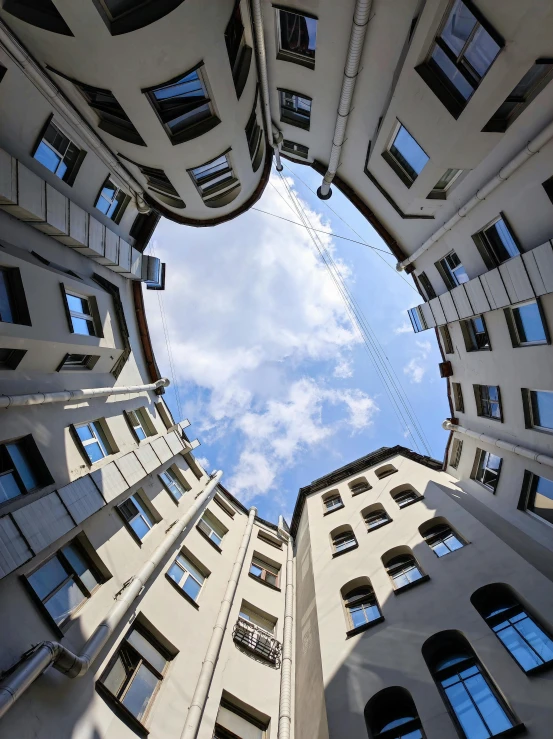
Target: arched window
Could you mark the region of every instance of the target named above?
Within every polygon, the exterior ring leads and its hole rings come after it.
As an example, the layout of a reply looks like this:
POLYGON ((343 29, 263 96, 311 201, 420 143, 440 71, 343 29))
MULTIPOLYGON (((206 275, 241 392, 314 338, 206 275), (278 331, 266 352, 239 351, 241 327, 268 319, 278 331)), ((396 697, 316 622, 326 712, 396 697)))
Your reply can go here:
POLYGON ((364 577, 354 579, 341 588, 341 594, 346 614, 348 625, 348 632, 354 630, 361 630, 376 621, 382 621, 382 616, 377 599, 369 579, 364 577))
POLYGON ((352 496, 358 495, 371 489, 371 485, 370 485, 365 477, 361 477, 349 483, 348 485, 351 491, 352 496))
POLYGON ((417 561, 408 547, 398 547, 382 556, 382 560, 392 581, 395 590, 398 591, 411 586, 420 581, 425 581, 429 578, 422 571, 417 561))
POLYGON ((409 692, 402 687, 394 686, 382 690, 371 698, 367 704, 364 711, 367 728, 370 739, 424 739, 421 723, 413 700, 409 692))
POLYGON ((451 527, 445 519, 439 518, 425 523, 419 527, 420 534, 438 557, 444 556, 463 547, 466 543, 451 527))
POLYGON ((355 536, 350 525, 343 525, 332 531, 330 535, 331 537, 333 552, 333 556, 336 556, 358 546, 355 536))
POLYGON ((515 717, 500 696, 492 680, 480 663, 469 643, 463 635, 454 631, 443 631, 426 640, 422 650, 423 656, 444 700, 451 710, 462 736, 468 739, 487 739, 508 730, 517 724, 515 717))
POLYGON ((344 505, 338 490, 333 490, 326 493, 322 496, 323 507, 325 513, 329 513, 340 508, 344 507, 344 505))
POLYGON ((389 493, 400 508, 404 508, 423 499, 422 497, 410 484, 404 484, 393 488, 389 493))
POLYGON ((485 586, 476 591, 471 597, 472 604, 520 666, 527 673, 553 663, 553 640, 539 624, 537 620, 521 603, 516 594, 509 586, 497 583, 485 586))
POLYGON ((380 467, 375 470, 375 474, 378 479, 382 479, 398 471, 392 464, 387 464, 380 467))
POLYGON ((392 521, 392 520, 380 502, 364 508, 361 513, 366 524, 368 531, 372 531, 392 521))

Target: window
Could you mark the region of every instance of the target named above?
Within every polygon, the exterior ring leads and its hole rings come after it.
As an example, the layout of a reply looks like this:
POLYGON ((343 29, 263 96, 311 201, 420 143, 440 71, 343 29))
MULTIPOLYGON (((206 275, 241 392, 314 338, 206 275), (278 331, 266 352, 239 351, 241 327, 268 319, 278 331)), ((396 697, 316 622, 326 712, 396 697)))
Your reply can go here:
POLYGON ((124 34, 147 26, 162 18, 180 5, 183 0, 92 0, 110 32, 114 36, 124 34))
POLYGON ((538 430, 549 432, 553 432, 553 392, 549 391, 531 390, 523 389, 522 394, 527 428, 534 428, 538 430))
POLYGON ((247 604, 243 600, 240 610, 238 620, 233 631, 233 639, 235 643, 267 661, 280 666, 280 653, 281 645, 274 637, 276 625, 276 620, 260 612, 247 604))
POLYGON ((374 621, 383 618, 373 589, 370 585, 364 585, 359 587, 352 589, 343 595, 343 600, 349 623, 350 629, 356 629, 374 621))
POLYGON ((80 354, 66 354, 57 370, 58 371, 62 371, 89 370, 93 369, 100 357, 99 356, 80 354))
POLYGON ((473 239, 480 253, 484 262, 489 269, 496 267, 507 260, 520 254, 520 249, 515 237, 504 216, 501 215, 478 233, 473 235, 473 239))
POLYGON ((252 166, 254 171, 257 171, 262 161, 264 148, 263 134, 262 130, 257 121, 257 94, 256 97, 253 109, 245 129, 252 166))
POLYGON ((12 291, 9 276, 9 270, 0 268, 0 322, 15 323, 14 316, 15 311, 13 304, 12 291))
POLYGON ((103 580, 101 575, 92 562, 79 542, 75 540, 64 547, 32 573, 26 579, 32 590, 57 626, 61 627, 67 623, 71 617, 93 593, 103 580))
POLYGON ((179 194, 163 170, 139 164, 134 163, 139 169, 146 180, 148 189, 156 193, 157 198, 168 205, 177 208, 184 208, 185 204, 181 199, 179 194))
POLYGON ((476 470, 474 474, 474 479, 481 483, 490 490, 495 493, 499 479, 502 462, 502 458, 483 450, 477 449, 476 458, 476 470))
POLYGON ((371 739, 424 739, 421 723, 413 700, 409 692, 401 687, 389 687, 380 691, 369 700, 364 711, 367 728, 371 739))
POLYGON ((411 186, 429 160, 428 156, 413 137, 401 123, 397 121, 389 144, 383 154, 386 160, 402 180, 407 187, 411 186))
POLYGON ((304 129, 309 131, 310 125, 312 99, 308 97, 290 91, 279 89, 281 121, 304 129))
POLYGON ((96 201, 95 206, 101 212, 116 223, 119 223, 126 207, 130 199, 128 195, 116 185, 113 182, 109 176, 104 183, 96 201))
POLYGON ((124 412, 133 433, 137 441, 142 441, 151 435, 148 426, 149 426, 146 409, 140 408, 134 411, 130 411, 124 412))
POLYGON ((67 137, 60 130, 50 119, 33 154, 35 159, 61 179, 71 185, 74 183, 77 173, 86 153, 82 151, 67 137))
POLYGON ((13 370, 17 369, 27 350, 19 350, 7 348, 0 348, 0 370, 13 370))
POLYGON ((376 504, 367 510, 362 512, 362 513, 368 532, 376 529, 391 522, 392 520, 381 504, 376 504))
POLYGON ((238 737, 246 737, 250 739, 267 739, 270 717, 247 705, 240 700, 223 690, 220 706, 217 714, 213 739, 238 739, 238 737))
POLYGON ((454 407, 456 412, 464 412, 464 405, 463 400, 462 389, 460 383, 452 382, 452 386, 454 403, 454 407))
POLYGON ((536 299, 525 302, 509 308, 505 309, 505 315, 511 338, 513 347, 517 347, 530 346, 549 343, 550 339, 545 319, 540 302, 536 299))
POLYGON ((431 523, 431 525, 421 526, 419 530, 426 542, 438 557, 442 557, 463 547, 464 543, 461 539, 451 528, 447 523, 441 523, 435 524, 431 523))
POLYGON ((173 469, 169 468, 162 472, 159 476, 171 496, 177 501, 184 495, 187 491, 182 482, 178 479, 177 475, 173 469))
POLYGON ((502 413, 500 395, 500 390, 498 386, 491 386, 473 385, 474 389, 478 415, 484 417, 500 421, 502 421, 502 413))
POLYGON ((32 437, 30 435, 20 439, 0 444, 0 504, 48 485, 53 481, 32 437))
POLYGON ((380 467, 375 470, 375 474, 378 479, 383 479, 388 476, 397 472, 397 469, 391 464, 387 464, 380 467))
POLYGON ((463 441, 458 439, 454 439, 451 453, 450 458, 450 466, 455 469, 457 469, 459 465, 462 453, 463 441))
POLYGON ((126 524, 140 542, 148 534, 156 522, 151 512, 139 493, 135 493, 118 506, 118 510, 126 524))
POLYGON ((234 176, 233 170, 227 154, 223 154, 215 159, 201 166, 189 170, 190 175, 204 201, 208 200, 215 194, 218 198, 222 192, 236 186, 237 182, 234 176))
POLYGON ((386 566, 387 571, 392 581, 394 589, 396 591, 409 586, 419 581, 423 578, 428 579, 423 574, 413 556, 405 554, 394 557, 388 560, 386 566))
POLYGON ((542 187, 543 187, 547 196, 552 203, 553 203, 553 177, 550 177, 550 178, 542 183, 542 187))
POLYGON ((391 489, 390 494, 391 496, 400 508, 406 507, 422 499, 422 496, 417 493, 410 485, 402 485, 397 488, 391 489))
POLYGON ((370 485, 365 478, 362 478, 349 483, 349 487, 353 496, 361 494, 371 489, 372 489, 370 485))
POLYGON ((213 543, 220 549, 221 548, 222 540, 228 531, 223 525, 210 511, 206 511, 203 515, 198 523, 198 529, 213 543))
POLYGON ((463 283, 468 282, 469 278, 464 268, 455 252, 453 251, 447 255, 436 263, 436 266, 442 277, 448 289, 450 290, 463 283))
POLYGON ((446 704, 450 709, 462 736, 468 739, 485 739, 507 731, 515 725, 516 721, 499 695, 491 679, 480 664, 467 640, 459 632, 442 632, 427 640, 423 646, 423 655, 446 704))
POLYGON ((107 440, 101 421, 97 421, 76 425, 75 430, 81 445, 91 465, 113 453, 107 440))
POLYGON ((542 667, 553 663, 553 640, 539 624, 537 620, 522 605, 513 590, 508 586, 501 584, 492 584, 479 589, 471 596, 471 602, 476 609, 519 665, 526 673, 530 673, 542 667))
POLYGON ((99 686, 119 703, 124 713, 134 717, 139 723, 144 721, 162 681, 169 661, 172 657, 159 643, 155 638, 139 625, 132 628, 122 642, 99 681, 99 686))
POLYGON ((447 193, 450 188, 463 172, 463 170, 450 168, 446 170, 442 176, 434 186, 428 196, 429 199, 447 199, 447 193))
POLYGON ((272 564, 258 556, 253 556, 249 572, 252 576, 261 580, 275 587, 279 587, 279 575, 280 569, 278 565, 272 564))
POLYGON ((30 318, 25 298, 25 295, 19 269, 15 268, 7 268, 0 266, 0 322, 19 324, 31 326, 30 318))
POLYGON ((282 143, 282 151, 302 158, 307 159, 309 154, 309 149, 307 146, 293 142, 289 140, 284 139, 282 143))
POLYGON ((25 22, 48 31, 69 36, 73 35, 52 0, 6 0, 3 4, 3 10, 25 22))
POLYGON ((278 43, 277 59, 293 62, 314 69, 315 65, 317 22, 316 18, 282 9, 276 9, 277 45, 278 43))
POLYGON ((461 327, 467 351, 491 350, 491 346, 484 318, 482 315, 461 322, 461 327))
POLYGON ((201 572, 200 569, 181 553, 180 553, 172 564, 167 573, 168 577, 171 578, 186 595, 194 601, 197 601, 202 588, 205 582, 207 573, 201 572))
POLYGON ((327 496, 323 497, 323 506, 325 513, 329 513, 340 508, 344 507, 341 497, 338 492, 327 494, 327 496))
POLYGON ((423 271, 418 277, 420 284, 423 289, 425 294, 426 294, 427 300, 431 300, 436 298, 436 294, 432 285, 426 274, 423 271))
POLYGON ((549 60, 538 60, 526 73, 500 106, 482 130, 487 131, 504 132, 535 98, 548 83, 553 72, 553 63, 549 60))
POLYGON ((454 353, 454 348, 451 337, 449 329, 447 325, 439 326, 439 331, 442 341, 443 349, 446 354, 450 354, 454 353))
POLYGON ((519 510, 526 510, 538 516, 553 525, 553 480, 525 471, 525 476, 521 494, 518 506, 519 510))
POLYGON ((443 23, 439 34, 431 48, 426 61, 416 69, 429 86, 453 116, 458 118, 505 43, 472 3, 455 0, 443 23))
POLYGON ((357 541, 351 528, 348 528, 332 535, 332 542, 334 553, 335 554, 341 553, 353 548, 357 547, 357 541))
POLYGON ((240 98, 246 83, 250 65, 252 52, 250 47, 246 45, 245 40, 244 27, 241 15, 240 6, 240 0, 236 0, 231 17, 225 31, 225 39, 231 70, 238 99, 240 98))
POLYGON ((203 64, 199 64, 196 68, 173 79, 161 85, 142 90, 147 96, 172 143, 177 144, 187 141, 203 134, 215 127, 221 121, 215 114, 210 95, 207 86, 207 80, 203 64))
POLYGON ((427 330, 428 326, 427 326, 425 318, 419 306, 407 310, 410 318, 414 332, 417 333, 422 331, 427 330))

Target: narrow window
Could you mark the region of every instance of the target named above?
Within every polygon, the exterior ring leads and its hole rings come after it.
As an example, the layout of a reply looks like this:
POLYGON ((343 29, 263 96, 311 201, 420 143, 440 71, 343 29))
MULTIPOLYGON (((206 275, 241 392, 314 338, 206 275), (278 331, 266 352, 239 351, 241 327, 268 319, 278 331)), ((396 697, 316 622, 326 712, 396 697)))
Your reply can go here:
POLYGON ((506 220, 505 216, 501 215, 472 237, 488 269, 496 267, 508 260, 519 255, 521 251, 512 230, 506 220))
POLYGON ((338 533, 332 536, 332 542, 334 553, 341 553, 357 546, 357 542, 353 531, 351 529, 338 533))
POLYGON ((117 700, 123 710, 138 721, 143 722, 160 686, 171 656, 144 628, 133 627, 124 639, 99 680, 100 685, 117 700))
POLYGON ((523 487, 519 504, 519 509, 526 510, 531 512, 553 525, 553 480, 548 479, 526 471, 523 487))
POLYGON ((222 541, 225 535, 228 531, 216 517, 207 510, 203 515, 198 523, 198 529, 213 543, 219 548, 221 548, 222 541))
POLYGON ((502 584, 493 584, 481 588, 472 595, 471 602, 476 609, 519 665, 526 673, 530 673, 546 665, 553 663, 553 640, 519 601, 512 589, 502 584))
POLYGON ((73 35, 52 0, 5 0, 3 4, 3 10, 25 22, 42 29, 52 32, 68 36, 73 36, 73 35))
POLYGON ((366 524, 368 532, 376 529, 391 522, 392 520, 385 510, 382 508, 378 508, 364 514, 364 520, 366 524))
POLYGON ((492 386, 474 385, 475 399, 476 397, 477 413, 479 416, 502 421, 502 412, 500 396, 500 390, 498 386, 492 386))
POLYGON ((33 591, 57 626, 61 628, 69 621, 71 617, 94 592, 102 581, 102 577, 78 541, 74 541, 64 547, 26 578, 33 591))
POLYGON ((278 587, 279 585, 279 575, 280 571, 279 567, 268 562, 258 556, 254 556, 251 563, 249 573, 253 576, 273 586, 278 587))
POLYGON ((364 712, 367 728, 370 739, 424 739, 421 722, 413 700, 409 692, 404 688, 395 686, 383 689, 371 698, 366 705, 364 712))
POLYGON ((252 51, 250 47, 246 45, 244 28, 240 8, 240 0, 235 0, 234 8, 230 19, 225 31, 225 41, 237 97, 240 98, 246 83, 251 61, 252 51))
POLYGON ((425 272, 421 272, 418 276, 419 281, 423 289, 425 294, 426 294, 427 300, 431 300, 437 297, 434 289, 425 272))
POLYGON ((463 547, 464 543, 458 535, 453 531, 449 525, 445 524, 438 524, 434 526, 426 527, 421 533, 428 544, 438 557, 442 557, 463 547))
POLYGON ((165 16, 180 5, 183 0, 93 0, 94 3, 112 36, 116 36, 134 31, 152 24, 165 16))
POLYGON ((181 499, 186 492, 186 490, 182 483, 178 478, 173 469, 169 468, 159 474, 159 476, 169 493, 177 502, 181 499))
POLYGON ((204 201, 208 201, 213 196, 219 197, 225 191, 234 187, 237 182, 229 159, 227 154, 223 154, 215 159, 203 165, 189 170, 190 175, 204 201))
POLYGON ((370 586, 361 586, 348 591, 343 597, 344 605, 348 617, 350 629, 356 629, 381 618, 382 616, 373 588, 370 586))
POLYGON ((307 146, 290 141, 285 139, 282 143, 282 151, 302 158, 307 159, 309 155, 309 149, 307 146))
POLYGON ((214 729, 213 739, 238 739, 238 737, 246 737, 250 739, 267 739, 270 717, 247 705, 224 690, 223 691, 214 729))
POLYGON ((452 385, 453 394, 454 402, 454 407, 456 412, 464 412, 464 404, 463 400, 462 389, 460 383, 453 382, 452 385))
POLYGON ((276 9, 277 38, 278 44, 277 59, 293 62, 314 69, 315 65, 316 39, 317 33, 317 19, 302 14, 282 9, 276 9))
POLYGON ((327 496, 323 498, 323 504, 324 510, 328 513, 343 507, 343 503, 340 495, 336 492, 337 493, 332 493, 327 496))
POLYGON ((195 602, 198 598, 206 579, 206 575, 186 557, 181 552, 172 564, 167 573, 168 577, 172 579, 183 591, 187 595, 195 602))
POLYGON ((99 356, 80 354, 66 354, 62 362, 57 371, 92 370, 100 357, 99 356))
POLYGON ((406 185, 410 187, 429 160, 429 158, 422 148, 402 124, 398 121, 395 127, 389 144, 383 154, 386 160, 406 185))
POLYGON ((107 440, 101 421, 97 421, 76 425, 75 430, 87 457, 92 464, 108 456, 113 453, 107 440))
POLYGON ((513 347, 518 347, 531 346, 549 343, 549 335, 544 315, 538 300, 531 300, 506 309, 505 314, 512 341, 513 347))
POLYGON ((485 20, 479 11, 472 5, 465 4, 462 0, 455 0, 444 21, 426 60, 417 70, 429 86, 453 116, 458 118, 491 66, 504 44, 503 40, 485 20))
POLYGON ((90 299, 88 297, 65 291, 65 298, 70 318, 71 325, 73 333, 85 335, 96 336, 96 324, 90 299))
POLYGON ((12 295, 12 288, 10 284, 10 279, 9 270, 0 268, 0 322, 15 323, 15 312, 14 301, 12 295))
POLYGON ((553 72, 553 62, 549 60, 538 60, 526 73, 500 106, 482 130, 484 132, 504 132, 535 98, 548 83, 553 72))
POLYGON ((264 148, 263 133, 261 128, 258 123, 257 116, 257 93, 254 105, 247 124, 245 130, 253 170, 257 171, 262 161, 264 148))
POLYGON ((51 484, 53 481, 32 437, 30 435, 20 439, 0 444, 0 504, 51 484))
POLYGON ((312 99, 294 92, 279 89, 281 121, 289 124, 295 126, 309 130, 310 126, 312 99))
POLYGON ((393 584, 394 590, 399 590, 421 580, 424 576, 418 564, 412 555, 400 555, 389 560, 385 566, 393 584))
POLYGON ((495 493, 498 485, 502 462, 502 458, 483 450, 477 449, 476 457, 477 461, 476 466, 476 470, 473 478, 495 493))
POLYGON ((536 429, 549 432, 553 432, 553 392, 549 391, 532 390, 528 390, 523 394, 527 399, 530 421, 529 426, 536 429))
POLYGON ((417 333, 422 331, 427 330, 428 326, 420 308, 418 306, 408 310, 408 314, 410 318, 414 332, 417 333))
POLYGON ((436 263, 436 266, 442 277, 448 289, 452 289, 463 283, 468 282, 469 278, 465 270, 456 253, 453 251, 447 255, 436 263))
POLYGON ((444 351, 446 354, 450 354, 454 353, 454 348, 449 329, 448 325, 444 325, 439 327, 439 331, 442 341, 444 351))
POLYGON ((484 317, 481 315, 461 322, 461 327, 467 351, 491 350, 491 345, 485 322, 484 317))
POLYGON ((454 439, 452 449, 450 456, 450 466, 455 469, 458 469, 462 453, 463 441, 458 439, 454 439))
POLYGON ((0 370, 16 370, 27 351, 28 350, 20 350, 5 348, 0 348, 0 370))
POLYGON ((126 207, 130 199, 128 195, 116 185, 113 182, 109 176, 104 183, 96 201, 95 206, 101 212, 116 223, 119 223, 126 207))
POLYGON ((0 266, 0 322, 28 325, 30 326, 31 322, 28 310, 22 281, 19 268, 8 268, 0 266))
POLYGON ((33 154, 34 158, 58 177, 69 184, 73 184, 78 170, 86 152, 82 151, 50 120, 33 154))
POLYGON ((134 411, 127 411, 125 414, 134 435, 139 442, 145 439, 150 435, 147 422, 145 409, 141 408, 134 411))
POLYGON ((127 525, 140 541, 146 536, 155 524, 154 517, 141 498, 138 493, 135 493, 117 507, 123 519, 127 525))
POLYGON ((447 192, 462 173, 463 169, 457 169, 449 168, 445 172, 435 185, 427 197, 430 199, 441 199, 445 200, 447 197, 447 192))

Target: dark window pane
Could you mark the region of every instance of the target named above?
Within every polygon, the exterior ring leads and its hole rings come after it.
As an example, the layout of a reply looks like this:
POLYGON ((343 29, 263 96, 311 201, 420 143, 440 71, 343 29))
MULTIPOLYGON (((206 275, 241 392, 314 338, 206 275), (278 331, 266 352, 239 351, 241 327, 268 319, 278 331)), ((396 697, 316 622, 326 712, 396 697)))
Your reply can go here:
POLYGON ((280 46, 282 50, 287 51, 311 58, 315 58, 317 25, 317 21, 289 11, 279 10, 280 26, 280 46))
POLYGON ((10 287, 8 282, 8 278, 6 270, 0 269, 0 321, 5 322, 13 323, 14 319, 10 296, 10 287))
POLYGON ((531 391, 532 406, 534 418, 534 425, 539 427, 553 430, 553 392, 539 391, 531 391))
POLYGON ((61 549, 64 555, 89 592, 90 592, 96 587, 99 582, 91 570, 89 565, 81 554, 76 546, 73 544, 61 549))
POLYGON ((531 497, 529 508, 535 513, 551 523, 553 523, 553 481, 543 477, 536 477, 533 484, 534 491, 531 497))
POLYGON ((64 622, 67 618, 86 598, 86 597, 73 579, 70 579, 52 596, 45 602, 45 606, 55 621, 58 625, 64 622))
POLYGON ((133 678, 130 686, 122 701, 123 704, 138 720, 143 716, 147 708, 149 702, 160 680, 143 664, 142 664, 133 678))
POLYGON ((460 55, 476 24, 476 19, 472 13, 461 0, 456 1, 449 15, 441 35, 441 37, 456 57, 460 55))
POLYGON ((464 55, 467 60, 480 77, 484 76, 500 51, 500 47, 481 26, 476 32, 472 40, 469 44, 464 55))
POLYGON ((8 472, 6 473, 0 474, 0 503, 17 497, 23 493, 19 486, 13 473, 8 472))
POLYGON ((27 491, 31 490, 39 486, 39 481, 34 472, 23 442, 13 442, 6 445, 6 449, 27 491))
POLYGON ((513 309, 513 315, 520 343, 542 343, 547 341, 547 338, 544 327, 538 304, 534 302, 513 309))
POLYGON ((470 98, 474 91, 473 87, 439 46, 435 46, 431 57, 443 73, 465 100, 470 98))
POLYGON ((29 582, 40 599, 43 600, 68 577, 67 573, 57 557, 53 557, 39 569, 28 577, 29 582))

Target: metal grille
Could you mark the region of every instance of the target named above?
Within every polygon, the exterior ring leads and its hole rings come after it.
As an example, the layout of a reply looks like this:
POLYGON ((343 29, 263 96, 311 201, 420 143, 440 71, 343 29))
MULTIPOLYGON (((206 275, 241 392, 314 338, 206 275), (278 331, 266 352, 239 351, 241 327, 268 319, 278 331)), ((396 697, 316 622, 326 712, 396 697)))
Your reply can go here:
POLYGON ((239 618, 234 627, 233 632, 233 638, 235 643, 264 660, 279 668, 281 663, 281 644, 268 632, 249 621, 239 618))

